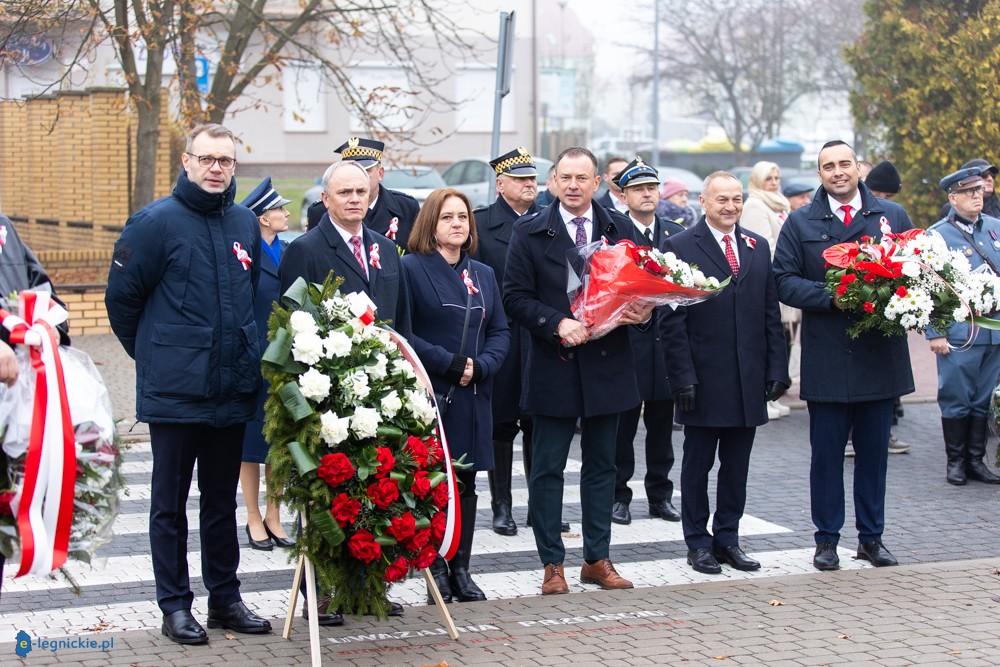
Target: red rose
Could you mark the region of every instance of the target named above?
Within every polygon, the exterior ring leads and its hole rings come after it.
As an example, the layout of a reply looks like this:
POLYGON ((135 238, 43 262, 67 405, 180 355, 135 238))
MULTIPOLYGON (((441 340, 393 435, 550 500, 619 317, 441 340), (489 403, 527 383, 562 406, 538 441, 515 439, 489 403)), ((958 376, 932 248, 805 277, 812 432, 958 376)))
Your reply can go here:
POLYGON ((423 548, 414 558, 412 562, 413 567, 417 569, 423 569, 428 567, 436 560, 438 553, 434 547, 428 545, 423 548))
POLYGON ((366 564, 370 564, 376 560, 381 556, 381 546, 374 539, 373 534, 366 530, 359 530, 348 539, 348 550, 352 557, 366 564))
POLYGON ((836 292, 837 296, 842 297, 846 295, 848 288, 846 284, 842 284, 837 287, 836 292))
POLYGON ((438 512, 432 517, 430 529, 432 533, 435 543, 440 544, 443 540, 446 529, 447 521, 447 514, 443 511, 438 512))
POLYGON ((355 469, 350 460, 345 454, 341 453, 325 454, 321 460, 317 473, 320 478, 324 480, 327 484, 334 487, 339 485, 351 478, 355 474, 355 469))
POLYGON ((391 583, 403 579, 408 573, 410 566, 406 559, 402 555, 385 568, 384 580, 391 583))
POLYGON ((895 293, 898 297, 902 298, 907 296, 908 292, 905 286, 900 285, 897 289, 895 293))
POLYGON ((841 280, 841 284, 848 285, 852 283, 857 280, 857 275, 853 273, 847 273, 842 276, 841 280))
POLYGON ((863 308, 866 313, 873 313, 875 309, 874 303, 866 301, 863 305, 863 308))
POLYGON ((874 273, 869 272, 864 275, 864 281, 870 283, 874 282, 877 280, 878 276, 874 273))
POLYGON ((433 503, 440 509, 444 509, 448 503, 448 485, 447 481, 443 481, 436 487, 435 487, 432 493, 433 503))
POLYGON ((352 498, 345 493, 341 493, 334 498, 331 504, 331 513, 342 529, 349 523, 354 523, 361 509, 361 503, 357 500, 352 498))
POLYGON ((419 468, 425 468, 428 463, 429 452, 424 442, 415 436, 410 435, 407 440, 405 447, 419 468))
POLYGON ((431 464, 439 462, 443 460, 443 450, 437 438, 433 436, 429 436, 424 442, 428 451, 428 463, 431 464))
POLYGON ((424 528, 414 533, 406 542, 403 546, 409 551, 415 553, 419 551, 429 544, 431 536, 431 528, 424 528))
POLYGON ((414 478, 410 490, 415 497, 421 499, 426 498, 431 491, 430 482, 426 471, 421 470, 414 473, 414 478))
POLYGON ((11 507, 11 503, 16 493, 12 491, 0 492, 0 516, 13 516, 13 512, 11 507))
POLYGON ((379 463, 376 473, 376 477, 384 477, 389 475, 395 464, 395 458, 389 448, 383 447, 379 447, 376 451, 378 463, 379 463))
POLYGON ((416 530, 416 522, 411 512, 406 512, 405 514, 391 519, 390 527, 385 531, 398 541, 402 542, 413 536, 416 530))
POLYGON ((382 478, 371 484, 367 488, 367 494, 378 509, 387 509, 399 496, 397 482, 390 478, 382 478))
POLYGON ((660 264, 653 259, 647 259, 642 266, 643 269, 648 272, 655 275, 659 275, 663 273, 663 269, 660 264))

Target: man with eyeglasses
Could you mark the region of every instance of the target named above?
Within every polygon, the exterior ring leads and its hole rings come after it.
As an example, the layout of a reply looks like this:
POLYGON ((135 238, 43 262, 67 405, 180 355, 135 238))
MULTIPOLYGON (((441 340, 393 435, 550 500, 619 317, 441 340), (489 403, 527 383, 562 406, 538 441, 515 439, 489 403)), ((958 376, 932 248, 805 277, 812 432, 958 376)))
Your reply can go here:
MULTIPOLYGON (((1000 332, 977 328, 971 332, 968 323, 958 323, 943 332, 927 330, 931 350, 936 356, 939 382, 938 401, 942 416, 942 428, 947 459, 946 481, 953 485, 964 485, 970 480, 1000 485, 1000 477, 993 473, 983 461, 986 450, 988 416, 991 396, 1000 372, 1000 332)), ((944 238, 950 248, 964 254, 974 270, 1000 275, 1000 219, 983 214, 984 196, 984 180, 979 165, 959 170, 944 177, 939 184, 947 194, 951 210, 948 215, 930 228, 944 238)))
POLYGON ((128 354, 137 362, 136 418, 149 424, 153 461, 149 532, 157 601, 163 615, 162 634, 179 644, 205 644, 209 636, 191 613, 192 600, 187 561, 187 502, 194 466, 197 461, 200 501, 201 576, 208 591, 208 627, 253 634, 271 632, 269 621, 251 612, 241 600, 237 570, 240 560, 236 518, 236 496, 245 426, 254 417, 260 376, 258 335, 253 315, 253 297, 258 278, 261 237, 256 217, 249 209, 235 204, 235 142, 232 132, 219 124, 204 124, 191 130, 182 158, 183 167, 171 195, 150 204, 130 217, 114 250, 105 298, 110 324, 128 354))
MULTIPOLYGON (((1000 219, 1000 199, 995 190, 995 179, 998 173, 998 168, 985 159, 977 158, 968 161, 961 165, 960 169, 977 168, 983 181, 983 203, 982 214, 1000 219)), ((951 210, 951 203, 946 201, 941 210, 939 218, 946 218, 951 210)))

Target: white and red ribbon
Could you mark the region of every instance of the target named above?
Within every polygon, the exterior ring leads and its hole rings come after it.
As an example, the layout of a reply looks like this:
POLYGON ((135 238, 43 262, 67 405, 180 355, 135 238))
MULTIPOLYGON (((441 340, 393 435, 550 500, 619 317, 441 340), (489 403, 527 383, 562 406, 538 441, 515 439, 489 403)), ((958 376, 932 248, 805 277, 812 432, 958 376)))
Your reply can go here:
POLYGON ((8 230, 6 225, 0 225, 0 254, 2 254, 4 246, 6 245, 7 240, 8 230))
POLYGON ((16 517, 21 547, 21 561, 16 577, 26 574, 46 574, 62 566, 66 561, 72 520, 76 470, 75 439, 67 396, 62 363, 58 350, 59 335, 55 327, 67 319, 67 311, 52 299, 48 292, 22 291, 19 296, 19 316, 0 309, 3 326, 10 331, 9 342, 27 345, 35 377, 34 406, 23 481, 11 505, 16 517))
POLYGON ((354 292, 346 295, 345 298, 347 300, 350 312, 356 317, 363 327, 367 327, 374 323, 375 319, 375 312, 377 307, 367 294, 363 292, 354 292))
POLYGON ((233 245, 232 249, 238 260, 242 265, 244 271, 249 270, 252 264, 252 260, 248 253, 237 240, 233 245))
POLYGON ((462 275, 462 279, 467 289, 469 295, 478 293, 479 289, 475 285, 471 277, 468 268, 463 269, 462 275))
POLYGON ((399 225, 399 221, 398 217, 393 217, 390 221, 386 235, 389 240, 395 240, 398 232, 399 225))
POLYGON ((452 460, 445 433, 442 416, 438 407, 430 378, 416 353, 403 336, 391 329, 386 328, 391 340, 396 343, 402 355, 412 366, 418 380, 428 393, 436 414, 439 438, 442 448, 449 494, 447 509, 445 532, 438 553, 446 560, 451 560, 457 551, 460 541, 461 525, 460 506, 458 502, 459 494, 455 472, 452 466, 452 460))
POLYGON ((748 248, 752 250, 756 248, 757 241, 756 239, 745 234, 741 234, 741 237, 744 241, 748 248))
POLYGON ((890 224, 886 216, 881 216, 879 222, 880 230, 883 235, 888 235, 892 233, 892 229, 890 224))
POLYGON ((370 266, 378 270, 381 270, 379 247, 377 243, 373 243, 369 250, 370 266))

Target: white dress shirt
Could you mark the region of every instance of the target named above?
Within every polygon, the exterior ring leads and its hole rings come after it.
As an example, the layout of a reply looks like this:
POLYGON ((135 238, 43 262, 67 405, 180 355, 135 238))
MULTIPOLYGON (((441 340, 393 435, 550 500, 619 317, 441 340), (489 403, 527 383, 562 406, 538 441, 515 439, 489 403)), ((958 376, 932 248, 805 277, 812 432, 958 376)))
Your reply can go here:
MULTIPOLYGON (((834 215, 843 223, 845 216, 845 212, 839 208, 844 204, 827 194, 830 208, 834 215)), ((852 221, 861 210, 862 201, 859 188, 852 200, 848 204, 851 208, 852 221)))
MULTIPOLYGON (((333 222, 331 217, 330 221, 331 223, 343 239, 348 249, 353 255, 354 249, 351 240, 353 234, 333 222)), ((361 253, 364 260, 364 271, 367 278, 368 276, 368 253, 364 244, 363 227, 359 232, 358 236, 360 236, 362 240, 360 248, 361 248, 361 253)))
POLYGON ((724 239, 724 237, 728 236, 732 245, 732 250, 736 259, 736 264, 738 268, 740 266, 739 251, 737 244, 738 239, 735 234, 735 226, 728 234, 724 234, 710 225, 707 225, 725 257, 726 254, 725 249, 726 245, 724 239))
POLYGON ((620 200, 612 194, 611 199, 615 209, 622 214, 629 215, 629 210, 627 202, 620 200))
POLYGON ((593 238, 593 205, 581 216, 577 216, 571 213, 560 203, 559 207, 559 211, 567 231, 571 240, 575 241, 576 237, 577 225, 571 221, 577 217, 583 217, 586 221, 584 226, 586 231, 587 243, 590 243, 593 238))

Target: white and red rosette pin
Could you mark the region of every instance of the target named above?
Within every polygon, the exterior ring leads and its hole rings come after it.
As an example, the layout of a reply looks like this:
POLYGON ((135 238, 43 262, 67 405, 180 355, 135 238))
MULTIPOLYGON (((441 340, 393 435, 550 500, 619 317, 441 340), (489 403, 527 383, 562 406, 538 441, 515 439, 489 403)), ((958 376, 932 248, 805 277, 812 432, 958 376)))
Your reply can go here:
POLYGON ((388 239, 392 240, 396 239, 399 227, 399 221, 398 217, 392 217, 389 223, 388 228, 386 235, 388 239))
POLYGON ((462 275, 462 279, 467 289, 469 295, 478 293, 479 289, 475 285, 471 277, 468 268, 463 269, 462 275))
POLYGON ((741 237, 745 243, 747 247, 751 249, 751 250, 755 249, 757 242, 758 241, 754 238, 745 234, 741 234, 741 237))
POLYGON ((370 266, 378 270, 381 270, 379 247, 377 243, 373 243, 369 249, 369 262, 370 266))
POLYGON ((252 263, 252 259, 248 253, 237 240, 233 243, 232 250, 237 259, 241 264, 244 271, 249 270, 252 263))

